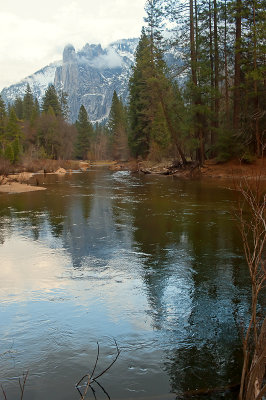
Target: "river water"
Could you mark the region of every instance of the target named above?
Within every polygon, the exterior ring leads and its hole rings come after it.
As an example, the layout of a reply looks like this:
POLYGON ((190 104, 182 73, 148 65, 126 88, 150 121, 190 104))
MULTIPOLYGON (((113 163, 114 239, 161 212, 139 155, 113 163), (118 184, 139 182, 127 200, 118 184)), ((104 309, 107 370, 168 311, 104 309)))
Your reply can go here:
MULTIPOLYGON (((18 398, 20 393, 18 380, 25 372, 29 373, 25 388, 24 400, 78 400, 80 396, 75 386, 82 376, 92 372, 97 356, 97 341, 101 350, 95 376, 104 371, 116 356, 115 339, 122 353, 112 368, 99 378, 99 382, 112 399, 184 399, 183 392, 200 388, 221 387, 239 382, 241 362, 241 324, 247 317, 249 306, 249 281, 240 238, 231 213, 234 202, 234 191, 210 182, 177 180, 170 177, 135 175, 125 171, 111 172, 103 167, 87 172, 63 176, 49 175, 43 178, 47 191, 0 196, 0 380, 8 400, 18 398)), ((237 394, 225 393, 208 395, 208 399, 235 399, 237 394)), ((96 399, 108 398, 101 387, 93 383, 96 399)), ((87 399, 93 399, 93 393, 89 389, 87 399)), ((84 390, 84 381, 79 389, 84 390)))

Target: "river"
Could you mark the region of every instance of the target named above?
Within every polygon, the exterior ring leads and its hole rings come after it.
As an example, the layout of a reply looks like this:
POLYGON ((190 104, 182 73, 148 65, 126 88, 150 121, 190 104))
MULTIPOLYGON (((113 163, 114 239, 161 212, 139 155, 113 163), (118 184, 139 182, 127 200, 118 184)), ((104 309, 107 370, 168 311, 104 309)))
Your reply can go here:
MULTIPOLYGON (((159 176, 145 176, 123 171, 111 172, 103 167, 85 172, 62 176, 48 175, 43 178, 47 191, 19 194, 0 194, 0 381, 9 400, 20 398, 18 378, 28 371, 28 377, 25 387, 24 400, 78 400, 80 396, 75 386, 81 377, 92 371, 97 355, 97 341, 101 352, 95 374, 101 373, 116 356, 115 339, 121 352, 115 364, 98 380, 112 400, 147 399, 184 399, 183 392, 200 388, 222 387, 239 382, 241 363, 241 326, 247 317, 249 306, 249 280, 240 238, 232 213, 235 198, 234 191, 211 181, 189 181, 159 176)), ((96 399, 108 398, 101 387, 93 383, 96 399)), ((207 399, 235 399, 237 394, 216 394, 207 399)), ((90 389, 86 398, 94 399, 90 389)))

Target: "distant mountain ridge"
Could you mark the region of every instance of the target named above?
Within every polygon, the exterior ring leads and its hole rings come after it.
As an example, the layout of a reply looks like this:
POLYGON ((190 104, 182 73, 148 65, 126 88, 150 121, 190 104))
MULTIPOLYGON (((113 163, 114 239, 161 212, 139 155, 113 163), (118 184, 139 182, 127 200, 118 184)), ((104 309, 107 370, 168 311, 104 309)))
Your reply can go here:
MULTIPOLYGON (((86 44, 81 50, 76 51, 73 45, 69 44, 64 47, 62 60, 51 64, 24 79, 18 83, 3 89, 1 93, 3 100, 7 103, 13 103, 17 97, 22 97, 25 93, 28 82, 33 93, 41 105, 42 98, 49 84, 54 84, 58 92, 62 90, 68 94, 68 100, 70 113, 69 117, 71 122, 75 122, 81 105, 84 105, 88 113, 89 118, 93 123, 105 121, 109 115, 114 89, 125 102, 128 96, 128 84, 132 66, 134 62, 134 55, 139 39, 134 38, 130 39, 122 39, 112 43, 105 48, 98 44, 86 44)), ((183 64, 181 53, 173 48, 169 48, 164 54, 165 60, 170 68, 175 68, 183 64)), ((186 79, 187 73, 185 72, 179 76, 178 80, 180 84, 186 79)))
POLYGON ((70 44, 65 47, 62 60, 51 64, 24 79, 18 83, 3 89, 1 93, 3 100, 7 103, 11 103, 15 101, 16 97, 23 97, 28 83, 34 95, 40 102, 49 84, 54 84, 57 90, 64 90, 68 95, 68 100, 70 112, 70 119, 73 123, 77 118, 80 106, 84 105, 92 122, 100 122, 108 118, 110 110, 112 98, 115 89, 124 101, 128 94, 128 82, 131 71, 131 67, 134 61, 134 55, 138 42, 137 38, 131 39, 122 39, 110 44, 107 48, 103 49, 101 45, 87 44, 80 50, 76 52, 74 47, 70 44))

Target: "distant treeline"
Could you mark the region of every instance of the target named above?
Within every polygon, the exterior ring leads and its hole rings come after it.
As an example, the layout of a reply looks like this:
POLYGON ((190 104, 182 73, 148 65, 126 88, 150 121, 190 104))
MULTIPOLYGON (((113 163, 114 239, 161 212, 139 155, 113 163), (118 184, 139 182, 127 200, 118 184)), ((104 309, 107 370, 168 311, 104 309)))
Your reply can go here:
POLYGON ((109 156, 108 151, 108 144, 106 128, 102 127, 97 124, 93 127, 88 118, 85 108, 81 106, 78 118, 75 124, 69 124, 68 119, 69 108, 68 110, 67 94, 63 92, 57 93, 53 85, 49 85, 42 100, 41 106, 33 96, 30 86, 28 85, 23 98, 16 98, 15 103, 6 107, 0 96, 0 158, 8 160, 13 163, 15 163, 23 159, 60 159, 64 160, 76 158, 78 159, 97 158, 101 159, 109 156))
POLYGON ((257 157, 262 157, 265 150, 266 88, 265 62, 266 0, 178 0, 147 0, 145 8, 146 14, 145 23, 135 55, 135 61, 129 83, 129 102, 125 106, 114 91, 109 119, 105 125, 91 125, 85 107, 81 106, 76 124, 68 124, 67 93, 57 93, 53 85, 48 86, 40 106, 28 86, 23 98, 17 98, 13 104, 7 108, 0 97, 0 156, 16 163, 21 157, 63 159, 108 159, 126 160, 130 157, 160 161, 164 157, 178 159, 185 164, 189 160, 196 160, 201 164, 210 157, 222 162, 236 157, 248 163, 257 157), (180 62, 168 66, 163 58, 165 50, 179 55, 180 62))

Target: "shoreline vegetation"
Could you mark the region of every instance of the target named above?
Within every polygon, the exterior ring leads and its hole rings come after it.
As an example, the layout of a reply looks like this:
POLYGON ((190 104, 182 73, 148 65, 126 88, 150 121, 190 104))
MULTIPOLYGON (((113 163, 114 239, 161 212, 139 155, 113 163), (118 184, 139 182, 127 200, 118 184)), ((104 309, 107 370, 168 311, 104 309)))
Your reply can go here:
POLYGON ((62 175, 76 171, 84 172, 94 167, 107 167, 113 171, 127 170, 136 173, 155 175, 170 176, 183 179, 206 179, 210 178, 219 180, 246 179, 255 179, 259 176, 262 181, 266 180, 266 167, 264 159, 258 159, 252 164, 243 164, 238 160, 234 160, 224 163, 216 163, 214 159, 206 161, 203 166, 192 162, 185 167, 181 163, 170 160, 166 160, 161 162, 132 160, 122 162, 106 160, 104 161, 86 161, 70 160, 66 161, 54 160, 35 160, 34 162, 16 166, 4 165, 0 170, 0 193, 21 193, 44 190, 46 189, 42 184, 41 175, 55 174, 62 175))

